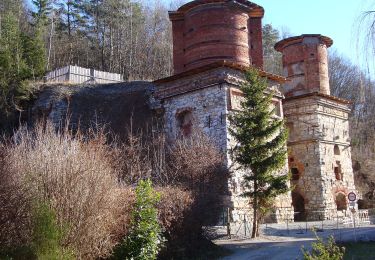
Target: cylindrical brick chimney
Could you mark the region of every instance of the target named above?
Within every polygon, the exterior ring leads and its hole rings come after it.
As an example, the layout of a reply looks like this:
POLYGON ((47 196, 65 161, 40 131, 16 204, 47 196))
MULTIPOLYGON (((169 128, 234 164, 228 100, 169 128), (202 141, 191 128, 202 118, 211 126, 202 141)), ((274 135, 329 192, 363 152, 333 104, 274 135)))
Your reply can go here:
POLYGON ((263 64, 262 35, 262 25, 261 20, 264 14, 263 8, 246 0, 196 0, 182 6, 175 12, 168 13, 172 22, 173 38, 173 50, 174 70, 175 74, 209 64, 218 61, 228 61, 247 66, 252 65, 262 68, 263 64))
POLYGON ((328 72, 328 63, 327 50, 334 42, 328 37, 317 34, 305 34, 300 36, 288 38, 276 43, 275 49, 283 54, 283 68, 284 74, 290 81, 284 85, 283 90, 285 97, 297 96, 310 93, 317 92, 324 94, 330 95, 330 90, 328 72))

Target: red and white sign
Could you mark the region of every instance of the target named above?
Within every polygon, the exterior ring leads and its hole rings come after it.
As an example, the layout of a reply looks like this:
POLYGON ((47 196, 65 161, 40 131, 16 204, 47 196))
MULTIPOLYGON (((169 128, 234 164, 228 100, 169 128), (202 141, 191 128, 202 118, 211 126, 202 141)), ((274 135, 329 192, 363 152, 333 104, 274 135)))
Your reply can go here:
POLYGON ((348 200, 352 202, 355 201, 356 201, 356 194, 354 192, 350 192, 348 195, 348 200))

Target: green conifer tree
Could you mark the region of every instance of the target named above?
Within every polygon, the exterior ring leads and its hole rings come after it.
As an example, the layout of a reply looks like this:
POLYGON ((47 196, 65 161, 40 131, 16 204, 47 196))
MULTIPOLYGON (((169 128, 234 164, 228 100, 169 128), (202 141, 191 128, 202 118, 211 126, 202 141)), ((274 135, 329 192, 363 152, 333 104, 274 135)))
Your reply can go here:
POLYGON ((229 118, 230 122, 230 132, 237 144, 232 150, 232 156, 235 162, 239 165, 239 169, 245 172, 244 183, 247 190, 243 195, 250 198, 253 210, 253 221, 252 238, 258 236, 259 222, 262 215, 272 203, 275 197, 288 191, 288 175, 279 173, 286 163, 286 156, 287 152, 286 148, 287 132, 284 126, 284 121, 274 115, 274 110, 272 110, 272 98, 274 93, 268 89, 266 80, 261 78, 257 70, 251 69, 245 74, 246 82, 240 87, 245 97, 241 103, 241 110, 232 114, 229 118))
POLYGON ((161 228, 158 221, 158 212, 156 206, 160 199, 160 194, 156 192, 152 187, 152 182, 149 180, 140 180, 136 189, 136 201, 133 209, 130 232, 126 238, 115 248, 112 259, 126 259, 149 260, 156 259, 163 240, 161 233, 161 228))

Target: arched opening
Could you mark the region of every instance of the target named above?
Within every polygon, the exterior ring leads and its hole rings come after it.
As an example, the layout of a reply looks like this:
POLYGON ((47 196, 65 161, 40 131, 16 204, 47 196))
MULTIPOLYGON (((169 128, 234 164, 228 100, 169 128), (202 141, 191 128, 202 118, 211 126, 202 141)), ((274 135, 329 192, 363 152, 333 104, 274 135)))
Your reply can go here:
POLYGON ((292 203, 294 210, 294 221, 303 221, 306 219, 305 208, 305 201, 302 195, 297 192, 293 191, 292 194, 292 203))
POLYGON ((334 145, 334 155, 340 155, 340 149, 338 145, 336 145, 338 144, 334 145))
POLYGON ((187 137, 191 135, 192 129, 192 124, 193 126, 192 120, 193 122, 192 112, 189 110, 185 110, 180 112, 176 115, 177 122, 177 126, 180 133, 183 137, 187 137))
POLYGON ((300 173, 298 169, 299 168, 294 167, 292 168, 291 169, 291 179, 295 181, 300 179, 300 173))
POLYGON ((336 196, 336 200, 337 210, 347 210, 347 201, 346 196, 342 193, 338 193, 336 196))

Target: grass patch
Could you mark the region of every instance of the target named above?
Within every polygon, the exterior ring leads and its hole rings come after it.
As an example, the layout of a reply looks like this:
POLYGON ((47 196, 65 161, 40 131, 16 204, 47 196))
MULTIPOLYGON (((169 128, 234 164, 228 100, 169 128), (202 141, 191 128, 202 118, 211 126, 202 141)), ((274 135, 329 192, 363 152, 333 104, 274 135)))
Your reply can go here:
POLYGON ((375 260, 375 242, 362 242, 358 243, 345 243, 339 245, 345 247, 345 251, 344 260, 375 260))

